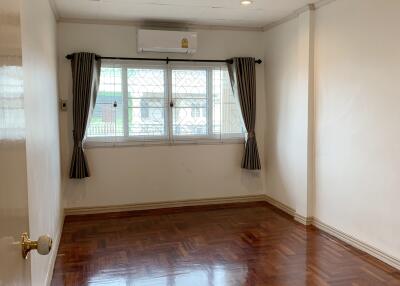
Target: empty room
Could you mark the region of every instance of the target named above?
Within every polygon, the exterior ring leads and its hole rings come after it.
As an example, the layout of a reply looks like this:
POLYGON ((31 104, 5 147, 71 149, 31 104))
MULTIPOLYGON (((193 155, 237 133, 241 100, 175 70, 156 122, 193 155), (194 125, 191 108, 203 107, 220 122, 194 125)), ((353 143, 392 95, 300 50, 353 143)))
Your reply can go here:
POLYGON ((0 0, 0 286, 327 286, 400 285, 400 0, 0 0))

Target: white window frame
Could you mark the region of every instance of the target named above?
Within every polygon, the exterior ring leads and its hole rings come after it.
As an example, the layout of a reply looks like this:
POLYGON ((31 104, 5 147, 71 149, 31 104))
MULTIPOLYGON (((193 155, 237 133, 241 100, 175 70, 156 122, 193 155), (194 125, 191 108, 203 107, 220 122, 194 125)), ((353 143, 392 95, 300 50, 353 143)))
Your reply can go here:
POLYGON ((167 64, 163 63, 158 64, 153 62, 136 62, 112 60, 114 61, 104 61, 101 67, 108 67, 121 68, 121 79, 123 99, 123 116, 124 136, 109 136, 85 137, 84 146, 89 148, 96 147, 135 146, 142 146, 192 144, 242 144, 245 139, 245 133, 213 134, 213 75, 213 70, 217 67, 224 67, 220 64, 198 64, 192 63, 188 64, 184 63, 171 63, 167 64), (127 70, 131 68, 143 69, 150 68, 160 69, 164 70, 164 116, 165 136, 135 136, 129 135, 129 128, 128 87, 127 70), (207 70, 207 135, 173 135, 173 107, 169 107, 173 99, 172 88, 172 71, 177 69, 182 70, 207 70))

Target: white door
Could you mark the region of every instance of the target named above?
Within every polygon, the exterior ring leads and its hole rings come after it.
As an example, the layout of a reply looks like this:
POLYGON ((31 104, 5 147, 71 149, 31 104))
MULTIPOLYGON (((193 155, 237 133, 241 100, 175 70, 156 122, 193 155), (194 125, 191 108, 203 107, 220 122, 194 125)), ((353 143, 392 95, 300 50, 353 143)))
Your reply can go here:
POLYGON ((22 258, 20 241, 21 233, 25 232, 29 232, 27 199, 25 142, 0 143, 0 239, 0 286, 17 285, 19 286, 30 285, 30 259, 25 260, 22 258))
POLYGON ((1 0, 0 9, 0 285, 30 285, 30 259, 24 260, 21 254, 20 238, 23 232, 29 232, 27 183, 26 154, 25 148, 24 131, 23 89, 20 27, 19 16, 20 8, 18 0, 1 0))
POLYGON ((56 251, 54 246, 50 256, 41 256, 50 252, 51 240, 42 234, 50 234, 59 241, 62 222, 61 191, 61 177, 60 170, 57 89, 56 22, 48 0, 0 0, 0 286, 10 285, 27 286, 42 286, 50 284, 56 251), (33 250, 26 260, 22 256, 21 233, 30 233, 37 242, 28 240, 24 245, 33 250))

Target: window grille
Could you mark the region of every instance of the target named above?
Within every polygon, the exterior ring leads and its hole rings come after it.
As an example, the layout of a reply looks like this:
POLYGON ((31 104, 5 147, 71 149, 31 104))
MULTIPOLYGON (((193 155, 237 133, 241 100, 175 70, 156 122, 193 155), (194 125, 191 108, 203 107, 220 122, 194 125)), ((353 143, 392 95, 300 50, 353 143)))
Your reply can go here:
POLYGON ((100 85, 96 103, 86 135, 88 142, 109 142, 113 143, 140 142, 220 141, 230 139, 243 139, 245 131, 238 101, 232 92, 227 69, 225 65, 206 65, 182 64, 176 65, 168 64, 154 64, 114 61, 107 61, 102 63, 100 85))

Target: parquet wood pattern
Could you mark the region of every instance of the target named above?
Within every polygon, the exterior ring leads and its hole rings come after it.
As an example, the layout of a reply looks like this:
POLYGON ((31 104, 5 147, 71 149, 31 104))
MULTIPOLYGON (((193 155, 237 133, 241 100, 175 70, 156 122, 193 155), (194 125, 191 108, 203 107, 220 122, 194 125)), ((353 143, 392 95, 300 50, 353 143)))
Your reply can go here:
POLYGON ((214 206, 188 207, 184 208, 66 217, 52 282, 52 286, 65 285, 193 286, 262 286, 342 285, 358 286, 365 285, 400 285, 400 272, 370 256, 312 227, 305 227, 295 222, 292 218, 266 203, 246 203, 214 206))

